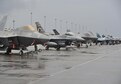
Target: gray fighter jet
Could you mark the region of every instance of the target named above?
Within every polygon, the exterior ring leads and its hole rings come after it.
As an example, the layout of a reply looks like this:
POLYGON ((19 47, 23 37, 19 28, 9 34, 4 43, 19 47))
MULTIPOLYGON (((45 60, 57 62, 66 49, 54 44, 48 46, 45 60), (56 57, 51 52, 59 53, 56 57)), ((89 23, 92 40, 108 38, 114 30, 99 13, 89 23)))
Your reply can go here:
MULTIPOLYGON (((50 41, 46 43, 46 50, 47 50, 51 47, 53 47, 57 49, 55 50, 60 50, 61 47, 65 47, 67 50, 67 46, 69 46, 74 42, 78 40, 78 41, 82 40, 81 41, 83 40, 84 42, 84 39, 80 37, 79 39, 79 37, 75 37, 75 35, 69 34, 70 33, 66 34, 68 33, 61 35, 55 30, 53 31, 56 32, 55 35, 49 35, 48 33, 49 38, 50 36, 50 41)), ((42 27, 39 22, 35 22, 35 23, 37 27, 38 32, 45 34, 48 34, 46 33, 45 33, 44 29, 42 27)))
POLYGON ((35 46, 35 50, 37 50, 37 44, 40 44, 45 45, 43 44, 49 41, 49 40, 48 36, 45 35, 38 32, 33 26, 29 25, 14 29, 15 30, 10 31, 4 30, 4 26, 2 25, 5 25, 5 20, 7 18, 4 18, 3 20, 2 18, 0 25, 1 23, 0 27, 1 31, 0 32, 0 50, 6 50, 6 54, 10 54, 12 49, 15 49, 20 50, 20 55, 24 54, 23 53, 23 50, 27 48, 26 47, 33 45, 35 46))

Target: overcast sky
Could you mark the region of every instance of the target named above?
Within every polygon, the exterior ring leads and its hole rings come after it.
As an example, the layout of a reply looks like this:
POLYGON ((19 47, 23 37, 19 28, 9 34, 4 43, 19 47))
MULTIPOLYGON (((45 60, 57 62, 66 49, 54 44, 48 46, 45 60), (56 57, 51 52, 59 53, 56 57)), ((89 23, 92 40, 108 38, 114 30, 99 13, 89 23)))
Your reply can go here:
POLYGON ((33 23, 35 21, 39 21, 42 25, 44 28, 44 16, 46 16, 46 25, 45 27, 46 31, 50 32, 54 27, 55 29, 55 18, 57 19, 56 22, 56 29, 62 32, 65 32, 66 29, 72 29, 70 30, 76 32, 80 31, 82 33, 87 31, 98 32, 102 34, 111 34, 115 36, 120 36, 121 38, 121 0, 0 0, 0 19, 3 15, 7 15, 9 16, 6 27, 12 27, 12 21, 14 18, 15 22, 15 27, 19 27, 25 25, 27 25, 31 23, 31 16, 30 12, 32 12, 33 23))

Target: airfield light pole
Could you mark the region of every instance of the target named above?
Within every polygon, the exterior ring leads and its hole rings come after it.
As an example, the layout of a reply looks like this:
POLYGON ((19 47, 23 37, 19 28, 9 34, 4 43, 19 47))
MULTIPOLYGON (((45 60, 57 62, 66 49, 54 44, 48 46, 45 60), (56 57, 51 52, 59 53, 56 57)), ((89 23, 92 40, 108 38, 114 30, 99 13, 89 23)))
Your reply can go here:
POLYGON ((55 17, 55 30, 57 26, 57 19, 55 17))
POLYGON ((85 32, 84 28, 84 24, 82 27, 82 32, 85 32))
POLYGON ((88 31, 88 27, 86 25, 85 29, 86 27, 86 31, 88 31))
POLYGON ((15 20, 13 20, 13 31, 15 27, 15 20))
POLYGON ((44 28, 46 32, 46 16, 44 16, 44 28))
POLYGON ((69 27, 71 31, 73 31, 72 24, 71 20, 70 23, 70 27, 69 27))
POLYGON ((60 20, 60 32, 62 28, 62 20, 60 20))
POLYGON ((73 29, 73 23, 71 21, 71 29, 73 29))
POLYGON ((30 15, 31 19, 31 26, 32 24, 32 12, 30 13, 31 17, 30 15))
POLYGON ((81 27, 79 23, 79 26, 78 35, 81 31, 81 27))
POLYGON ((66 30, 67 28, 66 32, 68 29, 68 21, 66 21, 66 30))
POLYGON ((75 24, 75 32, 77 32, 77 24, 75 24))

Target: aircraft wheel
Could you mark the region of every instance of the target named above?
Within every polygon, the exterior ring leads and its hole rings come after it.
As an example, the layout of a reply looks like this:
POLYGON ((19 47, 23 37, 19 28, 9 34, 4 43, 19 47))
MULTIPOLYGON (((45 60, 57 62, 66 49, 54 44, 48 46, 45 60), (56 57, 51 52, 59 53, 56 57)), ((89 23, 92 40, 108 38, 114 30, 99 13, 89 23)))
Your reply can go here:
POLYGON ((41 52, 42 50, 43 49, 39 49, 38 52, 41 52))
POLYGON ((77 48, 80 48, 80 44, 77 44, 77 48))
POLYGON ((70 49, 67 47, 66 50, 67 51, 70 49))
POLYGON ((44 48, 47 50, 49 50, 49 46, 48 45, 44 48))
POLYGON ((19 55, 22 56, 23 54, 23 50, 20 50, 19 55))
POLYGON ((7 55, 11 54, 11 48, 7 48, 6 53, 7 55))
POLYGON ((88 45, 86 45, 86 48, 88 48, 88 45))
POLYGON ((34 45, 35 51, 39 50, 38 49, 37 45, 34 45))
POLYGON ((57 47, 56 50, 59 51, 60 49, 60 47, 57 47))

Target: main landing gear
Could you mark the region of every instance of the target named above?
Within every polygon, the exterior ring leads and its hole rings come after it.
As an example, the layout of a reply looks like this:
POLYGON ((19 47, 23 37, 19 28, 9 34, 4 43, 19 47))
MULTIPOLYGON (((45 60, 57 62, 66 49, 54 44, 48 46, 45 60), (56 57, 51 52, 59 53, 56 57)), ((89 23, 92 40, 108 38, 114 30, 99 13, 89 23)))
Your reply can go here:
POLYGON ((49 46, 47 45, 46 44, 45 50, 49 50, 49 46))
POLYGON ((81 45, 79 44, 77 44, 77 48, 80 48, 81 45))
POLYGON ((86 44, 86 48, 88 48, 88 44, 86 44))
POLYGON ((12 49, 8 47, 6 50, 6 53, 4 54, 10 55, 12 50, 12 49))
POLYGON ((20 49, 19 55, 22 56, 24 54, 22 49, 20 49))
POLYGON ((60 50, 60 46, 57 46, 56 50, 59 51, 60 50))

